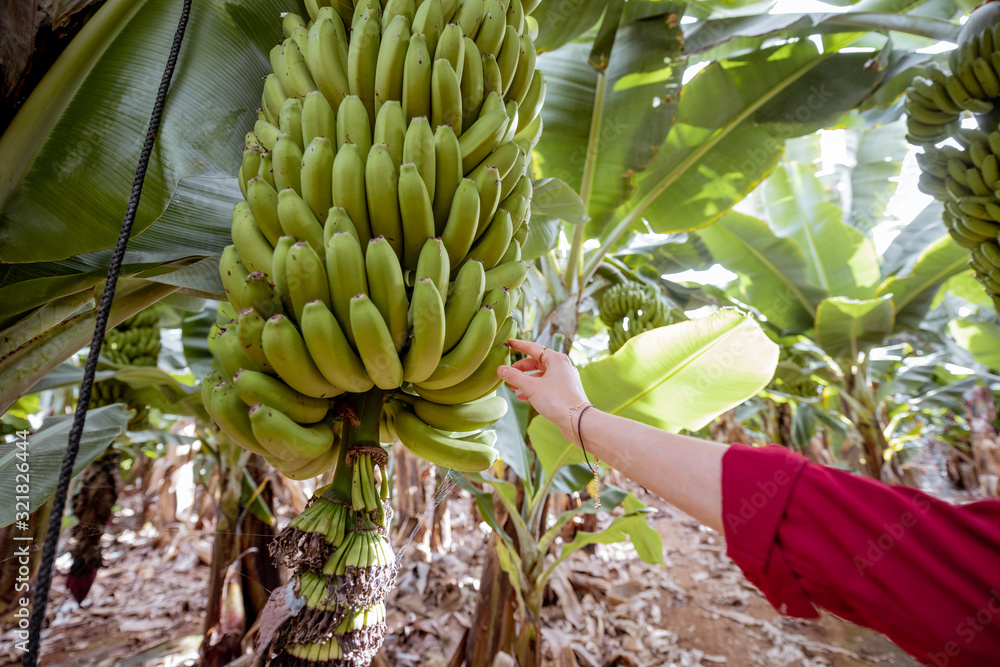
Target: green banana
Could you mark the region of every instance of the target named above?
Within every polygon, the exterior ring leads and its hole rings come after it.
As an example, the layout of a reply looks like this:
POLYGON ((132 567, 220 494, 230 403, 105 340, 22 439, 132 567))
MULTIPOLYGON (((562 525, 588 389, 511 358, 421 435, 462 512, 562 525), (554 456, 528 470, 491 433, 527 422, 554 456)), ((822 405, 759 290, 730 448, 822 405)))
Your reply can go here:
POLYGON ((404 394, 403 398, 411 405, 416 416, 428 425, 446 432, 469 432, 488 427, 504 417, 508 411, 508 403, 504 398, 497 396, 488 397, 457 405, 442 405, 404 394))
POLYGON ((403 361, 403 380, 416 383, 424 381, 434 372, 442 356, 445 332, 445 320, 443 299, 431 278, 420 278, 414 286, 412 298, 408 313, 408 319, 412 329, 412 339, 410 347, 403 361))
POLYGON ((488 469, 497 458, 498 452, 491 447, 451 437, 429 426, 416 416, 404 410, 397 415, 394 425, 397 435, 404 446, 417 456, 437 465, 459 471, 474 472, 488 469))
POLYGON ((332 398, 344 393, 344 390, 330 383, 320 372, 313 361, 301 335, 289 319, 281 314, 276 314, 266 321, 262 336, 262 345, 266 358, 282 380, 299 393, 316 398, 332 398))
MULTIPOLYGON (((376 68, 374 109, 376 118, 383 104, 388 101, 401 101, 403 89, 403 74, 410 37, 410 19, 404 14, 398 14, 383 30, 383 36, 380 46, 376 68)), ((383 15, 383 20, 389 15, 387 13, 383 15)))
POLYGON ((403 242, 404 246, 403 263, 404 268, 415 270, 422 250, 428 238, 432 238, 435 232, 434 217, 431 199, 416 165, 412 163, 405 163, 400 168, 398 192, 403 231, 403 242))
POLYGON ((272 190, 275 186, 273 170, 272 152, 269 149, 261 153, 261 164, 258 172, 258 176, 267 182, 271 186, 272 190))
POLYGON ((498 263, 497 269, 501 265, 512 262, 516 262, 521 260, 521 243, 516 239, 512 238, 511 242, 498 263))
POLYGON ((282 106, 279 122, 279 127, 280 133, 290 133, 300 149, 305 147, 302 137, 302 117, 303 109, 302 100, 296 97, 289 97, 282 106))
POLYGON ((247 275, 240 293, 239 302, 244 307, 253 307, 264 317, 268 317, 282 309, 278 295, 274 292, 273 285, 265 274, 259 271, 255 271, 247 275))
POLYGON ((343 24, 339 19, 321 15, 309 29, 307 39, 306 60, 317 87, 329 103, 333 111, 337 111, 344 97, 350 93, 350 87, 347 77, 347 57, 341 54, 340 45, 348 42, 343 24))
POLYGON ((287 257, 291 248, 296 242, 294 237, 285 235, 279 238, 274 250, 271 276, 274 286, 275 294, 280 301, 284 310, 289 313, 292 309, 292 304, 286 276, 285 268, 287 263, 287 257))
POLYGON ((410 38, 403 73, 403 84, 402 107, 407 124, 415 117, 430 117, 431 105, 431 79, 433 56, 433 52, 429 50, 426 35, 419 33, 413 33, 410 38))
POLYGON ((507 26, 505 5, 498 0, 492 0, 488 6, 478 35, 475 40, 480 52, 498 54, 507 26))
POLYGON ((351 95, 360 97, 369 118, 375 118, 375 107, 374 109, 376 76, 381 39, 380 12, 366 11, 355 24, 352 30, 349 48, 347 72, 351 95))
MULTIPOLYGON (((497 374, 497 367, 508 364, 510 359, 510 350, 504 345, 499 345, 494 347, 481 365, 466 380, 445 389, 433 390, 414 385, 417 392, 421 397, 427 400, 448 405, 453 405, 478 399, 496 390, 503 383, 497 374)), ((398 433, 398 420, 396 425, 398 433)))
POLYGON ((488 292, 499 287, 506 287, 510 289, 517 288, 523 283, 527 276, 530 269, 530 264, 522 261, 512 261, 500 264, 486 272, 485 279, 486 277, 485 288, 488 292))
POLYGON ((353 349, 336 318, 327 306, 320 301, 315 301, 306 304, 302 314, 302 324, 303 337, 310 355, 323 376, 332 384, 353 393, 363 393, 372 388, 374 384, 367 372, 361 359, 353 349))
POLYGON ((304 464, 324 454, 333 446, 334 436, 331 426, 323 422, 309 426, 304 426, 297 423, 284 413, 273 407, 258 403, 249 409, 249 418, 254 436, 261 445, 272 454, 288 462, 300 461, 304 464))
POLYGON ((462 98, 462 107, 463 113, 462 128, 470 127, 479 116, 485 94, 484 89, 484 74, 482 54, 478 50, 474 41, 465 37, 465 56, 460 83, 460 90, 462 98))
POLYGON ((488 0, 464 0, 460 4, 454 22, 458 24, 464 34, 473 39, 477 37, 481 25, 484 19, 488 3, 488 0))
POLYGON ((412 0, 388 0, 384 5, 381 24, 383 33, 385 33, 391 24, 397 17, 401 16, 407 19, 407 26, 414 19, 416 8, 416 3, 412 0))
POLYGON ((403 163, 413 163, 422 177, 428 196, 433 200, 436 184, 436 158, 434 134, 426 117, 418 117, 411 120, 404 139, 402 159, 403 163))
POLYGON ((431 124, 435 129, 442 126, 452 126, 456 133, 461 133, 463 118, 462 97, 460 79, 453 66, 447 59, 442 58, 435 61, 432 68, 432 83, 431 124))
POLYGON ((463 264, 458 272, 454 283, 449 290, 449 296, 445 305, 446 334, 445 336, 444 351, 449 353, 463 337, 480 308, 485 294, 485 272, 481 262, 474 259, 463 264))
POLYGON ((385 144, 390 152, 395 170, 402 162, 402 153, 407 125, 401 103, 397 101, 387 101, 382 105, 376 118, 376 123, 374 129, 373 140, 375 144, 385 144))
POLYGON ((499 207, 502 183, 499 177, 498 171, 495 167, 489 166, 482 172, 476 180, 477 189, 480 196, 480 210, 475 237, 476 241, 485 233, 499 207))
POLYGON ((476 234, 480 210, 479 192, 474 181, 470 179, 463 179, 455 192, 454 197, 448 209, 448 217, 441 236, 442 242, 448 254, 450 265, 457 269, 465 258, 472 246, 476 234))
POLYGON ((248 406, 261 403, 279 410, 299 424, 311 424, 321 421, 328 414, 330 407, 330 400, 307 396, 295 391, 282 381, 260 372, 245 369, 241 369, 234 374, 232 382, 239 396, 248 406))
POLYGON ((383 237, 398 257, 403 257, 403 237, 401 213, 399 208, 398 187, 398 177, 396 173, 396 165, 386 144, 375 144, 370 152, 366 164, 365 181, 369 221, 372 234, 376 237, 383 237))
POLYGON ((483 307, 476 313, 458 344, 450 351, 442 356, 434 371, 424 380, 413 384, 420 389, 433 390, 444 389, 461 383, 473 374, 489 355, 497 330, 495 313, 488 307, 483 307))
POLYGON ((356 230, 359 241, 363 248, 371 238, 371 229, 368 215, 365 179, 365 163, 362 157, 360 148, 356 145, 348 143, 341 146, 337 153, 333 167, 333 205, 346 210, 356 230))
POLYGON ((241 369, 260 370, 246 354, 239 340, 235 330, 232 326, 221 333, 216 340, 215 358, 218 360, 226 379, 231 380, 237 371, 241 369))
POLYGON ((261 339, 265 321, 253 308, 238 311, 236 329, 237 337, 245 355, 252 363, 254 368, 259 368, 262 372, 274 375, 275 371, 267 361, 263 351, 261 339))
POLYGON ((372 129, 369 114, 361 98, 355 95, 351 95, 344 98, 337 116, 337 150, 339 154, 345 144, 352 144, 356 146, 362 162, 366 160, 372 144, 372 129))
POLYGON ((306 241, 319 254, 323 252, 323 229, 319 222, 308 205, 295 190, 290 188, 279 191, 277 213, 284 235, 292 236, 298 241, 306 241))
POLYGON ((280 128, 267 121, 266 118, 260 118, 255 123, 253 131, 262 148, 268 152, 272 151, 278 136, 281 132, 280 128))
POLYGON ((246 202, 240 202, 235 205, 232 216, 232 234, 233 244, 244 266, 248 272, 260 271, 269 276, 272 270, 272 247, 256 223, 249 206, 246 202))
POLYGON ((258 226, 269 242, 273 247, 284 233, 278 217, 278 204, 279 198, 278 193, 264 178, 257 176, 247 181, 247 202, 258 226))
POLYGON ((277 126, 279 122, 281 108, 287 98, 281 82, 279 78, 276 74, 269 74, 265 77, 262 98, 262 108, 265 114, 266 120, 273 125, 277 126))
POLYGON ((308 205, 317 220, 324 220, 332 204, 332 171, 335 155, 330 139, 324 136, 318 136, 311 140, 304 153, 301 166, 301 180, 302 198, 308 205))
POLYGON ((468 253, 469 257, 479 259, 487 271, 495 267, 505 252, 511 240, 514 231, 510 213, 503 208, 499 208, 483 235, 476 241, 468 253))
MULTIPOLYGON (((272 456, 264 457, 268 462, 286 477, 295 480, 305 480, 314 478, 334 468, 338 461, 340 450, 336 442, 326 452, 300 467, 292 467, 285 462, 272 456)), ((336 641, 331 643, 336 645, 336 641)))
POLYGON ((285 266, 285 279, 289 293, 293 311, 296 321, 302 322, 302 311, 306 303, 315 300, 319 300, 329 307, 331 303, 331 297, 329 284, 322 260, 309 244, 302 242, 298 242, 292 246, 287 255, 285 266))
POLYGON ((511 299, 512 293, 510 289, 502 286, 486 293, 483 300, 483 306, 491 306, 495 318, 498 329, 500 326, 513 309, 511 299))
POLYGON ((387 324, 367 294, 362 293, 350 299, 350 316, 351 326, 355 333, 355 344, 369 376, 380 389, 390 390, 398 388, 403 380, 403 368, 394 346, 387 324))
POLYGON ((272 163, 275 181, 275 187, 279 192, 287 188, 293 189, 297 194, 301 195, 301 164, 303 156, 302 150, 291 134, 283 133, 278 135, 272 154, 272 163))
MULTIPOLYGON (((544 76, 540 70, 536 68, 526 94, 523 100, 519 105, 519 119, 516 128, 516 132, 521 132, 540 114, 544 103, 547 88, 544 76)), ((938 113, 947 114, 953 121, 957 115, 949 112, 939 111, 938 113)))
POLYGON ((501 46, 498 52, 494 52, 499 80, 499 91, 501 95, 506 95, 512 84, 517 70, 521 47, 520 34, 513 26, 508 25, 501 39, 501 46))
POLYGON ((426 240, 419 256, 415 272, 415 280, 429 278, 435 283, 442 300, 446 300, 448 295, 449 283, 451 269, 448 254, 441 239, 434 237, 426 240))
POLYGON ((418 4, 413 20, 411 34, 421 33, 425 35, 427 47, 430 53, 434 52, 445 25, 445 19, 441 0, 425 0, 418 4))
POLYGON ((499 99, 502 99, 505 85, 500 67, 497 61, 497 57, 492 54, 482 54, 481 58, 483 70, 483 91, 484 99, 483 106, 480 111, 479 119, 488 111, 493 109, 487 109, 486 104, 491 96, 495 96, 499 99))
MULTIPOLYGON (((336 136, 336 117, 332 107, 321 91, 312 91, 306 95, 303 101, 302 122, 301 134, 304 145, 308 146, 316 137, 324 137, 331 139, 336 136)), ((333 145, 331 140, 331 150, 333 145)))
POLYGON ((338 207, 332 207, 327 217, 324 227, 324 247, 328 244, 331 236, 336 233, 341 232, 348 233, 360 244, 359 238, 355 227, 345 209, 338 207))
POLYGON ((332 310, 351 344, 356 347, 356 340, 351 323, 351 300, 355 295, 368 293, 368 284, 364 256, 359 242, 347 232, 340 232, 332 235, 327 244, 327 268, 332 304, 332 310))
POLYGON ((370 241, 365 255, 366 269, 371 299, 380 313, 387 326, 396 351, 401 351, 407 339, 409 331, 408 318, 408 304, 402 270, 399 260, 393 248, 384 237, 378 236, 370 241))
POLYGON ((243 153, 243 157, 238 176, 239 183, 242 194, 245 200, 247 197, 247 183, 251 178, 255 178, 259 170, 261 158, 261 146, 247 147, 243 153))
POLYGON ((235 389, 230 383, 224 381, 213 384, 209 379, 210 375, 203 380, 203 387, 208 386, 208 391, 202 391, 206 409, 214 422, 227 436, 240 446, 254 453, 263 455, 268 454, 268 450, 255 439, 249 419, 247 406, 238 395, 235 389))

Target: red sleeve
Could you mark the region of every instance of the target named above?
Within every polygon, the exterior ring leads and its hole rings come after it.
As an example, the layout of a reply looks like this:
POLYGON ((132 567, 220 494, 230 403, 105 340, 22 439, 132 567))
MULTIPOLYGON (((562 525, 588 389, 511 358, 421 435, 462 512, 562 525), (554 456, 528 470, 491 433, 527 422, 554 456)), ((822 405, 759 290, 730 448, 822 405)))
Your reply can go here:
POLYGON ((781 614, 815 619, 817 606, 884 634, 925 664, 958 667, 1000 664, 1000 501, 987 500, 956 507, 910 488, 897 487, 816 464, 782 447, 753 448, 734 444, 723 457, 722 504, 727 553, 781 614))

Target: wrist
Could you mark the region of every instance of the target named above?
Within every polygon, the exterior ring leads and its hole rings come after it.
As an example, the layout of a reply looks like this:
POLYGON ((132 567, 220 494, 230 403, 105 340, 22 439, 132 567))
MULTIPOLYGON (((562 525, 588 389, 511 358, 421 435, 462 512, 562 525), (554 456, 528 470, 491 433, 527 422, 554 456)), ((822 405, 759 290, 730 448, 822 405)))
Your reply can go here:
POLYGON ((580 448, 581 444, 578 430, 580 421, 584 412, 593 408, 592 404, 587 400, 583 400, 570 409, 568 413, 566 426, 563 433, 567 440, 568 440, 576 446, 580 448))

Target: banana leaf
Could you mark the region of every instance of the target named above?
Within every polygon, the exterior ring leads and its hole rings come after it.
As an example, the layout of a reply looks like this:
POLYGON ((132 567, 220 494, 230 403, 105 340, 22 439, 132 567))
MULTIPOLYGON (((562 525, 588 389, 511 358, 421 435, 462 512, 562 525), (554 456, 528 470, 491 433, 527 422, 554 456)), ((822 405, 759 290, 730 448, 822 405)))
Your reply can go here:
POLYGON ((916 263, 907 274, 899 274, 884 281, 877 292, 879 296, 887 295, 891 296, 896 313, 894 331, 918 328, 925 317, 932 301, 941 285, 948 279, 963 272, 971 272, 968 265, 969 257, 968 251, 955 243, 946 233, 926 247, 919 255, 916 263))
POLYGON ((949 331, 961 347, 969 351, 976 361, 991 369, 1000 369, 1000 327, 996 323, 954 319, 949 325, 949 331))
MULTIPOLYGON (((772 377, 777 362, 778 348, 753 319, 733 309, 726 309, 705 318, 656 329, 633 338, 614 355, 592 363, 581 370, 581 380, 591 402, 603 411, 640 421, 671 432, 683 429, 698 430, 722 413, 756 394, 772 377)), ((542 417, 536 417, 529 425, 528 431, 532 445, 545 469, 552 473, 569 461, 576 462, 579 456, 553 423, 542 417)))
POLYGON ((815 328, 815 340, 826 353, 835 358, 846 359, 852 362, 858 358, 859 353, 881 343, 893 331, 896 311, 891 296, 886 295, 875 299, 857 300, 840 297, 832 297, 823 301, 818 307, 815 328))
MULTIPOLYGON (((26 512, 34 511, 54 495, 74 415, 59 415, 45 420, 40 429, 26 437, 27 444, 22 448, 20 439, 0 446, 0 527, 12 524, 22 509, 14 496, 28 496, 26 512), (26 464, 26 473, 19 469, 20 464, 26 464)), ((124 433, 131 414, 123 405, 117 404, 88 411, 86 421, 73 471, 74 476, 104 453, 115 437, 124 433)))

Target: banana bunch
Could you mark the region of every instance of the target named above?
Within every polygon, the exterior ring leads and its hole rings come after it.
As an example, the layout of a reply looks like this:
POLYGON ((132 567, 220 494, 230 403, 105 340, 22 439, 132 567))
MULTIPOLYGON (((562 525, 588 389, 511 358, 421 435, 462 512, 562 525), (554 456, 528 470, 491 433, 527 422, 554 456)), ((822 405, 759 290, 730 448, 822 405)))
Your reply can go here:
MULTIPOLYGON (((159 319, 159 309, 149 308, 138 313, 105 333, 101 354, 111 362, 121 366, 156 366, 161 347, 159 319)), ((128 385, 120 380, 110 379, 93 384, 90 407, 94 408, 122 402, 137 413, 129 422, 128 429, 134 431, 142 430, 148 427, 149 406, 143 401, 138 399, 128 385)))
POLYGON ((604 292, 599 305, 599 316, 609 329, 609 350, 613 355, 630 339, 644 332, 670 324, 672 320, 672 310, 667 302, 662 298, 658 289, 650 285, 631 283, 622 283, 609 288, 604 292))
POLYGON ((928 65, 925 76, 916 76, 906 91, 905 108, 907 112, 908 141, 923 146, 923 153, 916 155, 921 171, 918 185, 921 191, 943 202, 945 210, 943 219, 953 240, 971 251, 970 264, 1000 313, 1000 246, 997 238, 1000 231, 1000 134, 997 127, 997 105, 1000 100, 1000 7, 990 2, 975 10, 959 35, 959 45, 950 55, 950 74, 935 62, 928 65), (961 124, 966 112, 974 114, 979 128, 963 128, 961 124), (947 139, 953 139, 958 145, 937 145, 947 139))
POLYGON ((244 448, 259 453, 286 475, 303 478, 334 469, 333 483, 276 539, 271 553, 295 571, 306 608, 281 631, 287 641, 270 664, 365 664, 385 633, 379 606, 394 582, 396 564, 384 534, 389 521, 386 442, 397 439, 426 460, 466 472, 484 470, 497 459, 496 432, 486 429, 506 413, 506 401, 493 395, 501 383, 495 369, 511 360, 506 340, 519 332, 514 313, 530 266, 520 258, 530 219, 532 150, 541 136, 545 80, 535 66, 533 0, 307 0, 308 19, 290 12, 282 17, 283 40, 269 52, 272 72, 265 77, 257 121, 247 134, 238 179, 245 201, 233 207, 232 244, 221 254, 220 274, 232 313, 210 337, 218 371, 203 382, 204 404, 221 429, 244 448), (315 577, 325 580, 323 598, 310 587, 315 577))

